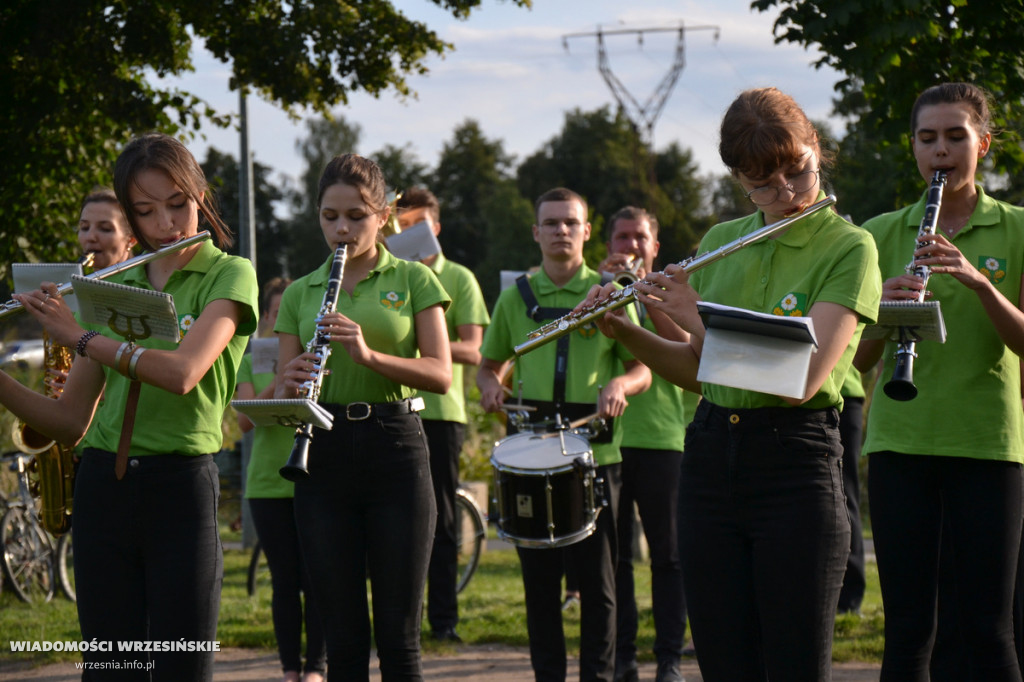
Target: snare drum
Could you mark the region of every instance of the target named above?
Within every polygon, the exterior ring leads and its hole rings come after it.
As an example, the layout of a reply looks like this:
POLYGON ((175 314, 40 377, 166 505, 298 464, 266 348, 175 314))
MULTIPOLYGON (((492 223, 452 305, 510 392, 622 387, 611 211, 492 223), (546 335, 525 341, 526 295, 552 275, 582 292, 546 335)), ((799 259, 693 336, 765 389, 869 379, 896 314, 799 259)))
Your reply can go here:
POLYGON ((595 508, 595 469, 591 448, 586 438, 571 432, 564 431, 551 433, 520 433, 504 438, 496 444, 491 459, 495 477, 498 515, 498 536, 518 546, 533 548, 551 548, 569 545, 584 539, 594 532, 599 508, 595 508))

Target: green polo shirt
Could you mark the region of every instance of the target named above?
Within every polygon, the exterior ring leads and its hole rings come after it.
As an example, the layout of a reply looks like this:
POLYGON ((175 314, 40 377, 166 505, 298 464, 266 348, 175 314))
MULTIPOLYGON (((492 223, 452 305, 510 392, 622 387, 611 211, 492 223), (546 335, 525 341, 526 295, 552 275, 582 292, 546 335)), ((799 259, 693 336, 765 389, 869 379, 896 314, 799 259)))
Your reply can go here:
MULTIPOLYGON (((415 358, 418 350, 414 318, 416 314, 434 305, 441 305, 446 308, 450 299, 430 269, 421 263, 401 260, 383 248, 378 247, 378 262, 356 286, 351 296, 344 290, 340 290, 336 310, 360 325, 365 344, 375 351, 399 357, 415 358)), ((357 402, 383 403, 392 402, 416 395, 415 389, 399 384, 369 368, 356 364, 341 345, 332 343, 332 352, 326 365, 330 372, 321 386, 320 402, 342 404, 357 402)), ((275 331, 297 336, 304 347, 314 335, 317 317, 321 308, 333 257, 329 256, 319 268, 292 283, 282 295, 275 331)))
MULTIPOLYGON (((184 395, 176 395, 146 383, 141 384, 130 454, 134 456, 167 453, 194 455, 219 452, 223 446, 222 417, 235 389, 237 371, 246 347, 247 339, 256 329, 258 316, 256 275, 249 260, 227 254, 207 241, 183 268, 172 273, 163 291, 172 295, 182 334, 186 334, 194 321, 211 301, 225 299, 240 303, 245 310, 235 335, 207 373, 191 391, 184 395)), ((104 366, 106 383, 104 399, 92 422, 88 437, 89 446, 111 451, 117 451, 130 380, 111 368, 104 366)), ((143 265, 110 277, 109 281, 151 290, 143 265)), ((146 339, 137 343, 148 348, 174 350, 176 343, 155 339, 146 339)), ((87 326, 113 338, 120 338, 104 325, 87 326)))
MULTIPOLYGON (((600 333, 591 323, 571 332, 566 379, 566 401, 575 403, 596 404, 600 386, 606 385, 611 378, 621 373, 621 363, 634 359, 625 347, 600 333)), ((526 307, 518 288, 514 286, 502 291, 495 305, 490 326, 486 329, 481 350, 482 356, 500 363, 514 357, 514 347, 528 339, 528 334, 541 325, 527 316, 526 307)), ((557 342, 550 342, 524 355, 514 363, 513 387, 516 394, 522 381, 522 398, 541 401, 552 401, 557 342)), ((542 270, 529 276, 529 283, 540 306, 572 309, 581 302, 594 284, 601 284, 601 274, 583 265, 563 288, 558 288, 542 270)), ((620 446, 621 432, 616 428, 611 443, 593 445, 595 462, 600 465, 621 462, 620 446)), ((636 322, 636 315, 630 306, 629 315, 636 322)))
MULTIPOLYGON (((803 405, 809 409, 843 406, 840 390, 850 366, 864 323, 875 321, 881 292, 876 250, 869 234, 841 218, 830 208, 795 221, 781 236, 751 245, 694 272, 689 280, 703 300, 765 313, 791 316, 806 315, 816 302, 823 301, 839 304, 857 313, 860 323, 850 343, 817 394, 803 405)), ((704 383, 701 395, 719 406, 736 408, 783 407, 788 404, 779 396, 704 383)), ((763 213, 759 211, 749 216, 714 226, 702 240, 699 253, 713 250, 764 226, 763 213)))
MULTIPOLYGON (((287 461, 293 448, 295 437, 295 428, 280 426, 254 426, 252 446, 248 465, 245 490, 245 498, 290 498, 294 496, 294 483, 285 479, 280 475, 279 470, 287 461)), ((273 382, 274 372, 253 373, 251 353, 243 357, 238 374, 238 384, 251 383, 257 395, 273 382)))
MULTIPOLYGON (((873 394, 863 452, 891 451, 1024 462, 1024 419, 1021 407, 1019 357, 1004 345, 976 294, 950 275, 934 274, 929 279, 930 300, 939 301, 947 333, 945 344, 925 340, 917 344, 913 380, 919 392, 913 401, 895 401, 884 395, 883 386, 893 376, 895 343, 887 342, 883 355, 884 365, 873 394)), ((951 240, 971 264, 978 268, 1011 303, 1018 307, 1024 264, 1024 210, 986 196, 979 186, 979 201, 967 225, 951 240)), ((917 204, 871 219, 863 225, 877 241, 883 280, 902 274, 912 257, 927 198, 923 197, 917 204)))
MULTIPOLYGON (((652 372, 651 387, 643 393, 628 397, 629 404, 623 416, 616 420, 616 428, 622 431, 621 447, 684 451, 685 428, 693 416, 693 407, 684 401, 684 389, 652 372)), ((658 333, 648 317, 643 326, 653 332, 658 333)))
POLYGON ((841 394, 844 398, 848 397, 857 398, 864 398, 866 394, 863 384, 863 378, 859 370, 851 365, 841 386, 841 394))
MULTIPOLYGON (((459 340, 458 327, 462 325, 479 325, 485 328, 490 320, 480 286, 472 272, 464 266, 446 259, 443 254, 439 254, 434 262, 429 266, 451 298, 451 304, 444 313, 450 341, 459 340)), ((452 388, 444 395, 425 391, 420 393, 425 403, 425 409, 420 413, 423 419, 459 422, 463 424, 467 422, 465 403, 464 366, 460 363, 452 363, 452 388)))

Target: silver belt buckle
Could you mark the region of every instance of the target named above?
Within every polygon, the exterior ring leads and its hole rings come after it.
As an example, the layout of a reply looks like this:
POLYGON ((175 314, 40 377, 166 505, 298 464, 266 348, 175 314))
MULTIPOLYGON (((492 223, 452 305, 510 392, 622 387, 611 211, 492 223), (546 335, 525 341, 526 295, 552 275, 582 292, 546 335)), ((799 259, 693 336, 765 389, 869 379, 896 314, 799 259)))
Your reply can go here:
POLYGON ((346 405, 345 413, 348 420, 353 421, 359 421, 367 419, 371 416, 372 410, 372 406, 370 403, 362 402, 354 402, 346 405), (356 414, 353 414, 353 407, 357 408, 356 414), (364 414, 359 412, 360 409, 365 410, 364 414))

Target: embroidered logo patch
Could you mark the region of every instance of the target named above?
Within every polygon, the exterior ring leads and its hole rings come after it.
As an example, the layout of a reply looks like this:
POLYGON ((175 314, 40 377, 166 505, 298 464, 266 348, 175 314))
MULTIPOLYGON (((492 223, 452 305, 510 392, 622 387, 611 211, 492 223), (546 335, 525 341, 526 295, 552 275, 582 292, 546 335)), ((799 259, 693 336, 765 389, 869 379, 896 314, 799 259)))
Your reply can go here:
POLYGON ((387 292, 380 292, 380 302, 382 306, 388 309, 398 310, 404 306, 406 302, 406 292, 397 292, 392 290, 387 292))
POLYGON ((578 331, 581 336, 586 339, 592 338, 598 331, 596 326, 592 323, 588 323, 578 328, 578 331))
POLYGON ((998 284, 1006 275, 1006 258, 1002 259, 990 256, 979 256, 978 261, 978 270, 994 284, 998 284))
POLYGON ((190 314, 186 314, 179 317, 179 327, 183 335, 187 333, 195 321, 195 317, 190 314))
POLYGON ((807 295, 802 293, 791 293, 785 295, 773 308, 772 313, 776 315, 786 316, 803 317, 806 313, 807 295))

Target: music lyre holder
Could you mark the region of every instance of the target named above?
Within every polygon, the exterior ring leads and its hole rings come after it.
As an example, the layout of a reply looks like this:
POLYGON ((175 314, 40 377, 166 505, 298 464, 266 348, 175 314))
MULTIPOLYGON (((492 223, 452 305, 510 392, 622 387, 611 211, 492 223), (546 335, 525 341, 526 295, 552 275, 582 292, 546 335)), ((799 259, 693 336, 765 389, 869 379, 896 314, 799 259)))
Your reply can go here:
POLYGON ((946 331, 939 301, 920 302, 912 301, 882 301, 879 306, 878 319, 875 324, 866 326, 862 335, 862 339, 883 339, 896 342, 917 341, 929 340, 944 343, 946 338, 946 331))

